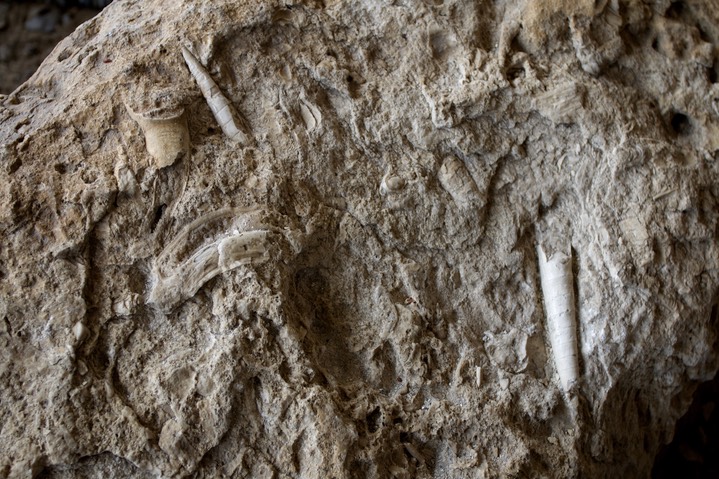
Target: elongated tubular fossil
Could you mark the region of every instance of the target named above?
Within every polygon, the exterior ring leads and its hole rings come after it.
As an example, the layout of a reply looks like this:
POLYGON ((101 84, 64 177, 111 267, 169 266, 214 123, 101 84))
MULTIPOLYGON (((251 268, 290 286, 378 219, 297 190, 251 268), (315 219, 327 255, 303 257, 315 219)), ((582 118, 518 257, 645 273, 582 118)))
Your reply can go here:
POLYGON ((215 118, 226 136, 239 143, 246 143, 247 139, 245 134, 238 128, 232 107, 230 103, 206 70, 193 54, 186 47, 182 46, 182 54, 187 65, 191 73, 195 79, 215 118))
POLYGON ((577 336, 576 333, 576 318, 571 256, 557 251, 548 260, 542 247, 537 247, 539 262, 540 278, 548 324, 548 329, 555 363, 563 390, 568 393, 579 377, 577 336))

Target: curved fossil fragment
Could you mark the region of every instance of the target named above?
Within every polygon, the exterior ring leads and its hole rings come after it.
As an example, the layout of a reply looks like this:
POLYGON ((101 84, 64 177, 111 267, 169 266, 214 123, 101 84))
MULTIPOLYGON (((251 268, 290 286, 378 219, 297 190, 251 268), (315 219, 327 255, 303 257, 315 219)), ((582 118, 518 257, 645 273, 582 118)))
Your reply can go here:
POLYGON ((202 286, 217 275, 231 270, 243 265, 261 261, 266 258, 266 240, 269 233, 256 218, 263 210, 256 208, 232 208, 228 207, 206 214, 184 227, 156 258, 153 268, 154 281, 147 301, 168 312, 183 301, 195 295, 202 286), (225 222, 233 218, 230 227, 225 222))
POLYGON ((406 185, 406 180, 400 176, 389 172, 384 175, 380 184, 380 192, 383 194, 387 194, 393 192, 397 192, 403 189, 406 185))
POLYGON ((480 195, 477 186, 463 162, 455 157, 449 156, 443 162, 437 176, 440 184, 451 196, 455 203, 462 207, 467 207, 480 202, 480 195))
POLYGON ((231 270, 241 265, 248 264, 254 260, 263 257, 266 252, 265 242, 268 232, 267 230, 255 230, 232 235, 223 239, 218 242, 218 264, 222 272, 231 270))
POLYGON ((193 54, 186 47, 182 46, 182 55, 191 73, 195 79, 213 114, 225 135, 234 141, 241 143, 247 143, 247 137, 238 126, 232 106, 229 101, 224 95, 206 70, 193 54))
POLYGON ((236 268, 242 265, 253 263, 265 259, 266 248, 264 244, 268 230, 257 230, 237 233, 205 245, 199 248, 169 276, 157 275, 156 279, 149 296, 149 303, 154 304, 167 311, 196 294, 203 285, 219 274, 236 268))
POLYGON ((300 107, 300 113, 306 128, 308 132, 313 130, 321 125, 322 120, 322 116, 318 108, 314 105, 310 103, 305 100, 301 100, 300 107))
POLYGON ((576 317, 571 256, 561 252, 556 252, 548 259, 541 245, 537 247, 541 285, 548 324, 548 331, 551 343, 555 363, 563 390, 568 393, 579 377, 577 333, 576 335, 576 317))
POLYGON ((127 104, 126 109, 130 115, 139 125, 144 133, 147 151, 155 160, 157 167, 162 168, 173 164, 187 154, 190 146, 187 122, 183 109, 161 114, 155 112, 139 113, 134 112, 127 104))

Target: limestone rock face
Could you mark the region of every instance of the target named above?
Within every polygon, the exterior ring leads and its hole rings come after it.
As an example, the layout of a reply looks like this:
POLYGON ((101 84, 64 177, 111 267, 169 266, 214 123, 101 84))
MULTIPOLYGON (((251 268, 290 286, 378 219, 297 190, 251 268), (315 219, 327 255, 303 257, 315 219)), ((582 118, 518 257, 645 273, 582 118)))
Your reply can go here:
POLYGON ((717 81, 718 12, 710 0, 685 2, 408 0, 275 2, 119 0, 58 45, 34 76, 0 104, 0 477, 399 478, 560 477, 646 477, 657 449, 668 439, 696 384, 713 376, 717 368, 719 265, 719 85, 717 81), (202 92, 182 55, 184 47, 207 73, 202 92), (556 280, 540 278, 538 251, 558 273, 556 280), (225 135, 229 124, 244 135, 241 143, 225 135))

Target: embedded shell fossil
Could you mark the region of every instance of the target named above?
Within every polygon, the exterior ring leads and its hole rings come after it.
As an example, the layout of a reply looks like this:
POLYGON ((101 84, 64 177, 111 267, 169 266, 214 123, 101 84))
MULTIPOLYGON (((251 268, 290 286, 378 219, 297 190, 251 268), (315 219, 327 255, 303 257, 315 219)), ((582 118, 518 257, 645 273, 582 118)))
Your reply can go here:
POLYGON ((548 325, 548 330, 556 368, 564 391, 568 393, 579 378, 577 334, 576 330, 576 317, 571 260, 571 254, 566 254, 560 251, 556 252, 548 259, 542 246, 537 246, 541 284, 548 325))
POLYGON ((184 45, 182 48, 182 55, 191 73, 199 87, 223 133, 229 138, 234 141, 241 144, 247 142, 247 137, 238 126, 233 109, 232 105, 219 88, 216 83, 196 57, 184 45))
POLYGON ((189 151, 189 135, 186 117, 182 108, 162 115, 157 115, 152 112, 137 114, 130 107, 126 105, 127 110, 130 115, 140 126, 144 134, 147 152, 153 157, 158 168, 169 166, 185 156, 189 151))

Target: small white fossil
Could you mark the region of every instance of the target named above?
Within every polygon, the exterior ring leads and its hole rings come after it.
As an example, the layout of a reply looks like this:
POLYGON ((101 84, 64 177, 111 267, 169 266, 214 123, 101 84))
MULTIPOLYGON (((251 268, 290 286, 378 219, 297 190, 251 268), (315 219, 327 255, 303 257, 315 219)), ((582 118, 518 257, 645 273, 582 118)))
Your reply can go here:
POLYGON ((290 81, 292 78, 292 70, 291 70, 289 65, 285 63, 278 71, 278 75, 285 81, 290 81))
POLYGON ((474 203, 478 203, 480 198, 479 191, 476 184, 462 161, 454 157, 450 156, 443 161, 438 174, 438 179, 442 188, 446 190, 457 204, 464 207, 472 205, 474 203))
POLYGON ((145 136, 146 148, 148 152, 155 160, 158 168, 169 166, 186 155, 189 151, 189 134, 184 109, 179 109, 173 112, 157 115, 153 112, 141 113, 134 112, 127 104, 126 109, 130 115, 140 126, 145 136))
POLYGON ((78 343, 81 342, 89 336, 90 332, 88 328, 79 320, 73 327, 73 332, 78 343))
POLYGON ((134 174, 134 173, 128 164, 127 158, 122 147, 118 146, 117 148, 118 154, 118 160, 115 164, 114 173, 118 187, 118 191, 128 196, 135 196, 139 191, 139 185, 134 174))
POLYGON ((401 190, 405 187, 406 183, 405 179, 400 176, 391 173, 387 173, 382 179, 380 186, 380 191, 382 194, 386 194, 390 192, 396 192, 401 190))
POLYGON ((311 131, 320 126, 322 120, 322 116, 318 108, 312 104, 304 100, 301 100, 300 109, 300 113, 302 117, 306 127, 307 131, 311 131))
POLYGON ((266 248, 264 244, 268 231, 264 230, 258 230, 254 231, 249 231, 233 235, 219 241, 218 247, 219 259, 218 258, 219 265, 222 271, 228 271, 241 265, 250 263, 254 260, 263 256, 266 252, 266 248))
POLYGON ((195 79, 215 118, 226 136, 235 141, 242 144, 247 142, 247 137, 241 130, 238 125, 233 107, 206 70, 193 54, 189 50, 183 46, 182 49, 182 54, 187 65, 191 73, 195 79))
POLYGON ((128 316, 132 314, 136 308, 139 303, 140 299, 139 295, 132 293, 128 293, 127 295, 114 301, 112 305, 112 312, 118 316, 128 316))
POLYGON ((555 363, 563 390, 568 393, 579 378, 577 334, 576 330, 576 318, 571 255, 558 251, 548 259, 541 245, 538 245, 537 250, 539 261, 539 271, 548 325, 548 330, 555 363))
POLYGON ((404 446, 407 451, 420 465, 424 465, 425 463, 425 459, 423 455, 415 448, 413 444, 409 443, 404 443, 404 446))

